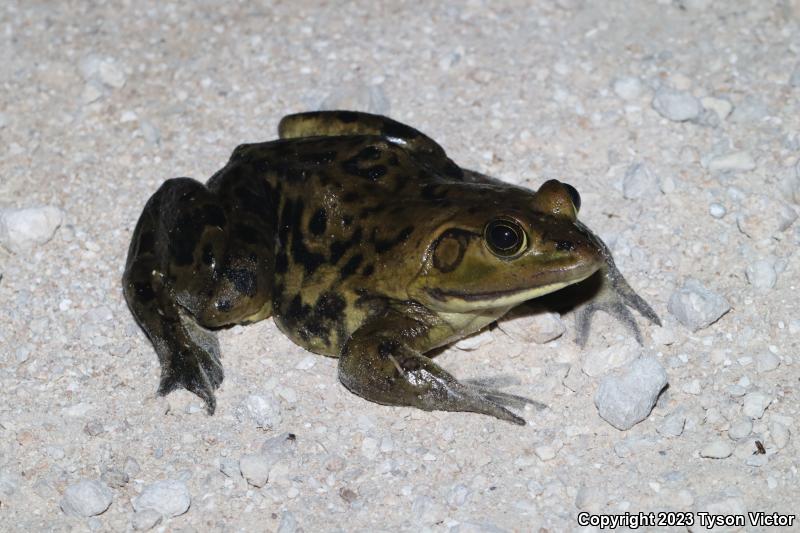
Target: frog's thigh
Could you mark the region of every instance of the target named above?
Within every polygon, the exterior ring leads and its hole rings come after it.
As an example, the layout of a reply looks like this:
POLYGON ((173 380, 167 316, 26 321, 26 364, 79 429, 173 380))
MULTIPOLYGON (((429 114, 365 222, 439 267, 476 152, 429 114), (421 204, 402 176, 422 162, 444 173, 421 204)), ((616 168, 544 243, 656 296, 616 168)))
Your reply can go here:
POLYGON ((339 359, 339 379, 349 390, 366 399, 380 404, 416 407, 425 410, 463 411, 485 414, 524 426, 525 421, 501 405, 507 403, 508 396, 497 392, 461 383, 430 359, 412 348, 406 340, 409 331, 413 331, 419 327, 402 316, 389 313, 369 322, 357 330, 345 344, 339 359))

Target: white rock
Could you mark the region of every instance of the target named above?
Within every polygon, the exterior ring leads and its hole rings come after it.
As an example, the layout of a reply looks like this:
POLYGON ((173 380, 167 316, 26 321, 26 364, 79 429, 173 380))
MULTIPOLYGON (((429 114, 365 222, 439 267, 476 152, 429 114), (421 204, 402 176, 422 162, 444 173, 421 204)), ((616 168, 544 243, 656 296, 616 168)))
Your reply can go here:
POLYGON ((756 369, 758 373, 762 373, 769 372, 776 369, 780 364, 780 358, 776 355, 770 352, 763 352, 756 356, 756 369))
POLYGON ((740 231, 750 237, 757 240, 764 240, 788 229, 798 218, 797 212, 789 205, 783 201, 774 199, 765 195, 753 195, 743 204, 741 210, 736 219, 737 225, 740 231))
POLYGON ((703 329, 714 323, 732 308, 725 298, 711 291, 701 284, 698 280, 690 278, 686 280, 683 287, 672 293, 668 305, 668 310, 676 317, 679 322, 693 331, 703 329))
POLYGON ((0 210, 0 244, 13 252, 18 253, 47 242, 52 238, 56 230, 62 224, 63 216, 61 209, 51 206, 24 208, 16 209, 12 208, 0 210))
POLYGON ((448 504, 452 507, 459 507, 463 506, 466 502, 470 492, 469 488, 462 484, 455 484, 450 490, 447 498, 448 504))
POLYGON ((185 482, 176 480, 162 480, 153 483, 145 487, 139 495, 132 501, 134 510, 138 512, 150 509, 155 511, 162 515, 169 517, 179 516, 184 513, 189 509, 191 502, 191 496, 188 488, 185 482))
POLYGON ((513 314, 505 318, 498 324, 498 328, 504 333, 515 340, 525 343, 529 343, 544 344, 560 337, 565 332, 566 327, 559 314, 550 312, 543 312, 530 315, 518 314, 513 314))
POLYGON ((757 165, 754 159, 750 153, 746 151, 740 151, 731 153, 713 156, 707 165, 708 170, 721 172, 728 171, 749 171, 755 169, 757 165))
POLYGON ((661 87, 656 92, 652 102, 652 108, 664 117, 672 121, 680 122, 694 119, 698 117, 702 111, 702 107, 699 101, 687 91, 680 91, 667 87, 661 87))
POLYGON ((732 422, 728 431, 729 438, 735 441, 749 436, 752 430, 752 420, 746 416, 742 416, 732 422))
POLYGON ((103 482, 96 480, 82 480, 67 487, 63 495, 60 505, 61 509, 69 516, 89 517, 101 514, 111 505, 113 495, 111 489, 103 482))
POLYGON ((718 203, 711 203, 709 206, 709 214, 716 219, 720 219, 725 216, 726 210, 724 206, 718 203))
POLYGON ((613 83, 613 92, 619 97, 624 100, 632 100, 638 98, 641 93, 642 86, 641 82, 638 78, 626 76, 626 77, 617 78, 613 83))
POLYGON ((764 259, 760 259, 748 265, 745 270, 746 277, 749 283, 755 287, 761 289, 769 289, 775 286, 777 279, 777 275, 772 261, 764 259))
POLYGON ((700 456, 705 458, 722 459, 729 457, 733 452, 733 447, 729 441, 721 440, 715 440, 703 447, 700 452, 700 456))
POLYGON ((772 421, 769 426, 769 429, 772 441, 777 449, 781 449, 785 448, 789 441, 790 437, 790 431, 785 425, 777 421, 772 421))
POLYGON ((150 509, 145 510, 133 513, 131 519, 131 527, 137 531, 148 531, 161 523, 164 517, 157 511, 150 509))
POLYGON ((260 449, 261 454, 274 457, 280 457, 295 454, 297 447, 297 443, 296 434, 285 432, 265 440, 260 449))
POLYGON ((239 477, 241 473, 239 462, 238 460, 231 458, 224 458, 220 460, 220 465, 219 467, 221 472, 228 477, 235 479, 239 477))
POLYGON ((282 420, 281 413, 280 404, 271 397, 267 397, 259 395, 249 395, 239 404, 235 410, 235 416, 241 422, 248 420, 252 422, 257 428, 270 429, 280 424, 282 420))
POLYGON ((743 413, 750 418, 760 419, 763 415, 766 409, 772 401, 771 397, 759 391, 755 391, 745 395, 743 405, 743 413))
POLYGON ((267 483, 273 463, 267 456, 260 454, 245 454, 240 457, 239 463, 241 474, 250 485, 258 488, 262 487, 267 483))
POLYGON ((705 97, 700 100, 703 107, 716 113, 718 117, 722 120, 726 119, 730 114, 733 108, 732 104, 728 100, 711 97, 705 97))
POLYGON ((679 409, 664 418, 660 424, 656 428, 658 433, 665 436, 674 437, 680 436, 684 430, 686 419, 685 413, 679 409))
POLYGON ((657 175, 650 170, 644 163, 636 163, 629 166, 623 179, 622 186, 624 197, 628 199, 652 198, 660 192, 660 181, 657 175))
POLYGON ((655 357, 643 357, 630 364, 620 376, 610 375, 603 379, 594 398, 599 413, 602 418, 618 429, 625 430, 646 418, 652 409, 661 391, 667 385, 667 374, 655 357))
POLYGON ((458 341, 454 346, 458 349, 464 351, 473 351, 483 346, 491 343, 494 341, 494 337, 491 331, 487 328, 480 332, 480 333, 469 336, 458 341))
POLYGON ((112 59, 106 59, 100 63, 98 71, 98 79, 104 84, 117 89, 122 88, 125 84, 126 80, 126 76, 124 72, 116 62, 112 59))

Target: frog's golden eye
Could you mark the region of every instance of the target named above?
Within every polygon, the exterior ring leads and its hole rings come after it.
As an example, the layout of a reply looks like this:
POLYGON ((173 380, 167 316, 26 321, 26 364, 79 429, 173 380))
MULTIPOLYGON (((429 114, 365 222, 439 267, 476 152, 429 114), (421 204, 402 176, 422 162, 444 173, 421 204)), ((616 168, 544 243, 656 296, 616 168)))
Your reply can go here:
POLYGON ((487 224, 484 233, 484 238, 490 250, 497 256, 507 258, 515 256, 525 249, 527 245, 527 238, 526 234, 520 225, 515 221, 507 219, 495 219, 487 224))
POLYGON ((571 198, 576 214, 580 210, 581 204, 581 199, 580 195, 577 190, 571 185, 566 183, 562 183, 563 186, 567 191, 571 198))

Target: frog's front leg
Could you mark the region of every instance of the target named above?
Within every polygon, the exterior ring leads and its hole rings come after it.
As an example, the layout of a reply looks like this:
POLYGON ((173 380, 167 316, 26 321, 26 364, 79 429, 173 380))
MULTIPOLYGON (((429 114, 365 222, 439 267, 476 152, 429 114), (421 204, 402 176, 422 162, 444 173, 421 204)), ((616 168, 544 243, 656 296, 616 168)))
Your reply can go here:
MULTIPOLYGON (((148 201, 134 231, 123 280, 124 295, 134 316, 155 347, 161 366, 161 377, 158 393, 164 395, 181 386, 204 399, 209 413, 213 414, 216 405, 214 390, 222 384, 223 374, 216 334, 208 329, 246 321, 254 321, 269 315, 270 309, 272 249, 255 241, 260 230, 269 231, 258 218, 237 207, 229 195, 238 188, 224 185, 226 178, 243 179, 243 173, 229 173, 218 177, 219 190, 211 191, 199 182, 186 178, 169 179, 148 201), (247 226, 251 231, 235 230, 247 226)), ((258 200, 258 191, 248 191, 258 200)))
POLYGON ((392 310, 371 319, 357 330, 344 345, 339 362, 339 379, 349 390, 366 399, 383 405, 410 406, 429 411, 435 410, 473 412, 488 415, 520 425, 525 425, 525 420, 511 412, 504 406, 518 406, 531 402, 525 398, 508 394, 481 386, 461 382, 420 352, 417 346, 426 344, 427 326, 392 310))
POLYGON ((598 311, 604 311, 620 321, 631 331, 639 344, 643 344, 642 336, 636 321, 629 308, 633 308, 655 325, 661 326, 660 319, 648 303, 635 292, 625 279, 616 266, 610 251, 605 243, 583 224, 576 222, 585 232, 593 237, 597 245, 601 250, 605 263, 598 272, 600 287, 594 298, 577 310, 576 317, 577 334, 576 341, 580 346, 584 346, 587 342, 590 330, 592 316, 598 311))

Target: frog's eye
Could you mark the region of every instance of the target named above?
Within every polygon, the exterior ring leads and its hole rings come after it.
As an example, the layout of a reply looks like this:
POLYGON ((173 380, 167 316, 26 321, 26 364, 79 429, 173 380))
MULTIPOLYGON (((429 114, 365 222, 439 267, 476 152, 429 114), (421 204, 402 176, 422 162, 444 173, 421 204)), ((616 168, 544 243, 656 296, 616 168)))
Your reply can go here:
POLYGON ((571 198, 576 214, 580 210, 581 204, 581 199, 580 195, 577 190, 569 184, 562 182, 563 187, 566 189, 571 198))
POLYGON ((507 219, 497 219, 488 223, 484 232, 484 238, 490 250, 497 256, 506 258, 515 256, 525 249, 527 245, 527 237, 521 226, 515 221, 507 219))

